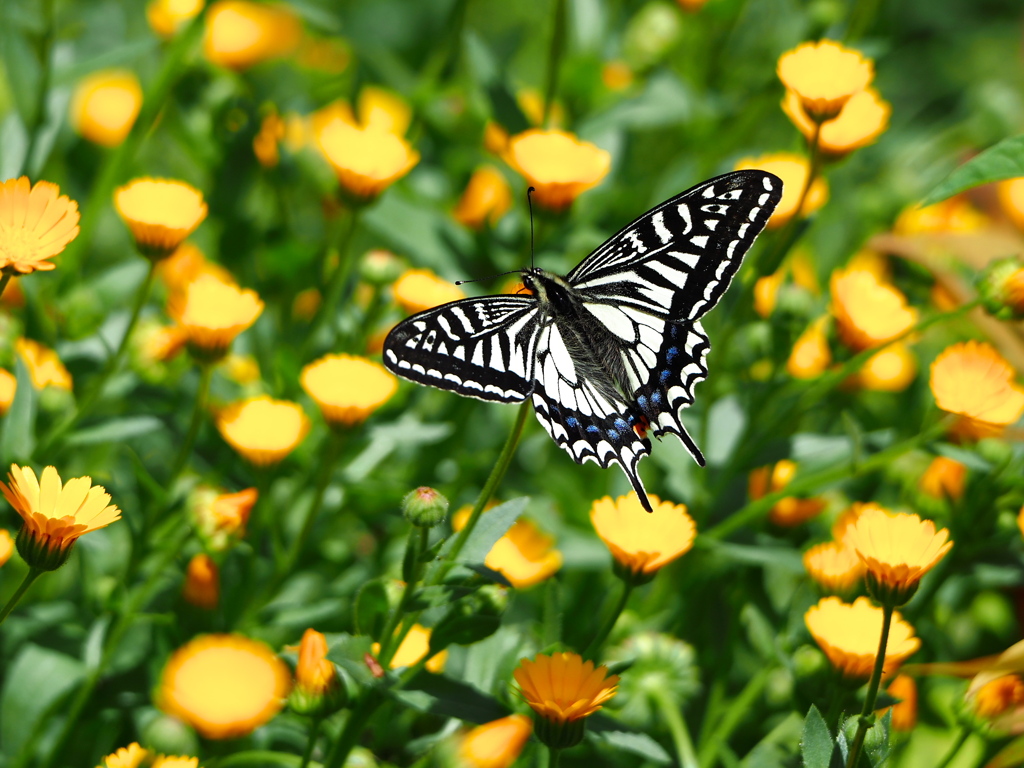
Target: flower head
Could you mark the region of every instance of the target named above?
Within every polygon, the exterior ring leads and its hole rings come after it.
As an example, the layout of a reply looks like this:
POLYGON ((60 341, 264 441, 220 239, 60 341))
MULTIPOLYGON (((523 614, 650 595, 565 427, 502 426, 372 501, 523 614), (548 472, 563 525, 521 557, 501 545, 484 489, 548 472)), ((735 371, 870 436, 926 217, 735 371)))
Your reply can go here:
POLYGON ((215 739, 235 738, 248 734, 274 717, 280 709, 289 690, 290 676, 288 668, 264 643, 236 634, 204 635, 192 640, 173 653, 164 668, 155 702, 158 708, 188 723, 206 738, 215 739))
POLYGON ((13 403, 17 387, 17 380, 15 376, 5 369, 0 369, 0 416, 5 415, 13 403))
POLYGON ((1015 370, 990 344, 972 341, 951 345, 939 355, 931 365, 930 386, 938 407, 945 411, 962 415, 972 423, 992 428, 996 434, 1000 428, 1016 422, 1024 411, 1024 390, 1014 382, 1015 370))
POLYGON ((510 768, 518 758, 533 729, 532 723, 528 717, 520 714, 514 714, 473 728, 461 738, 458 751, 461 762, 467 768, 510 768))
POLYGON ((830 40, 824 40, 816 43, 805 43, 783 54, 778 61, 777 74, 787 89, 796 93, 805 112, 813 119, 820 122, 835 118, 853 95, 867 88, 873 78, 873 63, 859 53, 830 40))
POLYGON ((170 255, 158 263, 156 273, 168 289, 168 312, 172 317, 180 313, 185 293, 190 285, 200 277, 208 274, 220 278, 222 282, 233 282, 233 276, 228 270, 216 263, 209 261, 201 250, 191 242, 184 242, 170 255))
MULTIPOLYGON (((780 152, 742 160, 736 165, 735 170, 759 169, 775 174, 783 181, 783 195, 771 216, 767 225, 769 229, 778 228, 790 220, 797 212, 801 194, 810 172, 810 164, 808 159, 794 153, 780 152)), ((802 218, 808 216, 823 206, 828 201, 828 185, 824 178, 819 176, 812 183, 799 214, 802 218)))
POLYGON ((894 232, 901 235, 940 234, 962 234, 976 231, 988 225, 989 219, 974 207, 968 199, 962 195, 957 195, 927 207, 913 206, 901 212, 894 226, 894 232))
MULTIPOLYGON (((852 96, 846 103, 837 117, 822 124, 819 137, 819 146, 822 152, 831 157, 838 158, 874 142, 886 129, 892 107, 871 87, 852 96)), ((782 104, 783 110, 809 142, 812 140, 816 127, 814 120, 804 111, 799 94, 788 90, 782 104)))
POLYGON ((213 610, 218 606, 220 591, 220 585, 219 570, 215 562, 207 555, 203 553, 198 553, 188 563, 182 594, 184 600, 189 603, 205 610, 213 610))
POLYGON ((66 561, 75 542, 80 536, 106 526, 120 518, 120 510, 114 505, 109 504, 111 498, 102 486, 93 486, 89 476, 70 479, 63 485, 56 469, 51 466, 45 467, 39 480, 31 467, 20 467, 13 463, 8 474, 9 485, 0 481, 0 491, 23 519, 23 525, 17 539, 18 552, 30 566, 46 570, 54 570, 66 561))
MULTIPOLYGON (((874 605, 865 597, 859 597, 850 605, 833 596, 823 598, 805 613, 805 622, 810 632, 833 666, 848 678, 864 682, 870 677, 876 660, 883 621, 883 609, 874 605)), ((884 672, 889 675, 908 657, 920 648, 920 641, 914 634, 913 626, 903 620, 899 612, 894 612, 885 652, 884 672)))
POLYGON ((298 46, 303 32, 299 19, 287 6, 253 2, 246 0, 221 0, 212 5, 207 14, 203 47, 206 58, 212 63, 240 71, 262 62, 288 54, 298 46))
POLYGON ((212 488, 201 486, 191 496, 188 503, 189 512, 196 526, 197 531, 205 546, 212 551, 217 552, 225 551, 235 542, 243 538, 250 513, 258 498, 257 488, 249 488, 232 494, 223 494, 212 488))
MULTIPOLYGON (((429 652, 431 629, 415 623, 410 629, 394 654, 389 665, 391 669, 414 666, 422 660, 429 652)), ((446 663, 448 655, 447 650, 442 650, 429 658, 424 665, 427 670, 434 673, 442 672, 446 663)), ((381 646, 375 642, 372 647, 374 655, 379 654, 381 646)))
POLYGON ((0 566, 4 565, 10 558, 15 548, 15 540, 7 529, 0 529, 0 566))
POLYGON ((411 314, 427 310, 444 303, 465 298, 465 294, 455 285, 439 278, 428 269, 411 269, 402 274, 392 287, 395 300, 405 312, 411 314))
POLYGON ((666 703, 670 703, 678 709, 697 696, 701 690, 700 673, 695 649, 687 643, 667 633, 643 631, 632 633, 620 644, 607 649, 604 656, 608 661, 619 662, 630 661, 629 673, 620 680, 616 700, 617 718, 641 731, 649 729, 661 720, 666 703))
POLYGON ((223 409, 216 417, 217 427, 223 437, 238 453, 257 466, 265 466, 279 462, 295 449, 304 438, 310 426, 309 420, 300 405, 292 402, 273 399, 265 395, 239 401, 223 409))
POLYGON ((997 185, 998 199, 1003 210, 1015 225, 1020 229, 1024 229, 1024 177, 1002 180, 997 185))
POLYGON ((656 495, 649 496, 654 511, 646 515, 634 491, 613 500, 610 496, 594 501, 589 515, 598 535, 611 551, 625 578, 649 580, 663 567, 691 549, 696 533, 696 526, 685 505, 661 501, 656 495))
POLYGON ((236 336, 253 324, 262 312, 264 304, 253 290, 241 288, 231 282, 226 282, 211 274, 203 274, 187 287, 182 304, 175 318, 187 337, 190 349, 202 359, 220 359, 236 336))
MULTIPOLYGON (((887 693, 900 701, 891 707, 892 715, 892 726, 894 730, 904 732, 912 730, 916 724, 917 718, 917 687, 913 677, 905 674, 895 676, 887 688, 887 693)), ((879 711, 879 716, 883 716, 889 708, 879 711)))
POLYGON ((351 203, 369 203, 394 182, 408 173, 419 161, 419 153, 408 144, 403 137, 376 125, 360 126, 339 118, 328 121, 317 130, 316 137, 318 145, 335 172, 344 191, 348 193, 351 203))
MULTIPOLYGON (((493 570, 501 572, 516 589, 525 589, 543 581, 555 574, 561 567, 563 560, 561 552, 554 548, 554 538, 543 532, 527 518, 516 521, 494 545, 485 558, 484 564, 493 570)), ((470 514, 470 507, 463 507, 452 518, 453 527, 457 532, 463 528, 470 514)))
POLYGON ((1015 256, 1002 259, 995 259, 986 265, 978 281, 978 292, 987 311, 1002 320, 1011 320, 1024 318, 1024 263, 1015 256))
POLYGON ((803 554, 803 562, 808 574, 827 593, 848 594, 865 574, 865 567, 853 548, 845 545, 841 542, 832 541, 819 544, 812 547, 803 554))
POLYGON ((389 132, 398 136, 404 136, 411 122, 412 111, 408 104, 395 93, 376 86, 366 86, 361 89, 357 103, 357 115, 362 126, 389 132))
POLYGON ((113 753, 105 757, 102 762, 97 768, 137 768, 143 764, 150 756, 149 751, 141 747, 136 741, 125 747, 119 748, 113 753))
POLYGON ((769 318, 775 308, 779 292, 785 279, 785 271, 781 269, 772 274, 758 278, 754 286, 753 292, 754 308, 758 315, 764 319, 769 318))
POLYGON ((868 359, 856 376, 856 382, 865 389, 874 391, 897 392, 905 390, 915 380, 917 373, 917 359, 906 343, 896 342, 885 347, 868 359))
POLYGON ((380 365, 367 359, 345 354, 331 354, 303 367, 300 379, 301 386, 317 403, 326 421, 333 427, 349 427, 362 422, 391 398, 398 389, 397 379, 380 365))
MULTIPOLYGON (((1008 724, 1020 719, 1020 717, 1011 717, 1024 707, 1024 681, 1018 674, 1002 674, 981 684, 972 683, 967 694, 968 698, 973 700, 975 712, 982 718, 991 719, 998 718, 1008 724)), ((1022 729, 1017 725, 1017 733, 1022 729)), ((992 678, 990 673, 987 677, 992 678)))
POLYGON ((27 274, 37 270, 46 271, 54 269, 56 265, 47 260, 60 253, 79 233, 79 213, 77 203, 60 194, 58 185, 43 180, 31 185, 27 176, 16 179, 9 179, 0 184, 0 269, 10 273, 27 274))
POLYGON ((918 482, 922 493, 937 499, 948 498, 952 500, 958 500, 963 496, 967 472, 967 467, 962 463, 945 456, 935 456, 918 482))
POLYGON ((831 364, 832 358, 826 331, 828 316, 823 316, 812 322, 796 341, 787 360, 786 369, 789 374, 795 378, 802 379, 809 379, 816 378, 826 371, 831 364))
POLYGON ((832 311, 835 316, 839 335, 847 346, 856 351, 880 346, 902 335, 912 328, 919 318, 916 308, 908 306, 906 298, 896 287, 883 281, 873 272, 862 269, 837 270, 833 272, 831 279, 832 311))
POLYGON ((70 374, 57 355, 55 351, 31 339, 21 337, 15 340, 15 350, 27 367, 33 386, 37 389, 41 390, 51 386, 70 391, 73 385, 70 374))
POLYGON ((276 111, 270 111, 263 119, 259 130, 253 140, 253 149, 259 163, 266 168, 271 168, 276 166, 280 161, 279 142, 284 139, 286 132, 286 125, 276 111))
POLYGON ((117 146, 125 139, 133 126, 141 108, 143 95, 139 80, 132 71, 116 69, 94 72, 79 81, 74 91, 69 112, 74 130, 88 140, 106 147, 117 146))
POLYGON ((182 27, 202 10, 205 0, 151 0, 146 7, 147 20, 151 28, 162 38, 170 38, 182 27))
POLYGON ((534 199, 540 207, 556 212, 564 211, 583 192, 599 184, 611 169, 611 154, 590 143, 579 140, 572 134, 558 130, 531 129, 510 138, 505 157, 510 166, 524 177, 531 186, 535 187, 534 199))
MULTIPOLYGON (((770 493, 781 491, 796 476, 797 464, 789 459, 783 459, 772 466, 759 468, 751 472, 748 482, 748 492, 752 500, 756 500, 770 493)), ((795 526, 820 514, 827 504, 821 499, 803 499, 795 497, 785 497, 774 504, 769 514, 769 518, 772 523, 786 527, 795 526)))
POLYGON ((327 659, 328 647, 326 636, 309 627, 304 633, 298 649, 298 661, 295 672, 295 684, 289 698, 289 705, 292 710, 302 714, 322 717, 335 711, 345 704, 347 692, 332 662, 327 659))
POLYGON ((475 229, 481 228, 486 220, 495 225, 511 207, 512 201, 510 187, 503 174, 492 166, 482 166, 474 172, 453 213, 455 219, 466 226, 475 229))
POLYGON ((115 190, 114 197, 115 208, 131 232, 140 253, 153 260, 163 259, 171 255, 207 216, 207 206, 200 192, 185 182, 165 179, 139 178, 115 190))

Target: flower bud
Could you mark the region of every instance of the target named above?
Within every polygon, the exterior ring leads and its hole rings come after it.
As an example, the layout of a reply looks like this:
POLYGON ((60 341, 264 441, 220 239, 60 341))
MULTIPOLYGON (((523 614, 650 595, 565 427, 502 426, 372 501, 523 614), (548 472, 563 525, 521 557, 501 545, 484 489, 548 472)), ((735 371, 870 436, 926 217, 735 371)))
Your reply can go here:
POLYGON ((1024 263, 1014 257, 991 261, 980 277, 978 289, 985 308, 994 316, 1003 320, 1024 319, 1024 263))
POLYGON ((397 280, 401 275, 405 268, 401 259, 391 252, 383 249, 372 249, 365 254, 360 264, 360 277, 369 284, 379 286, 389 285, 397 280))
POLYGON ((182 754, 187 755, 198 754, 200 749, 198 738, 194 730, 178 718, 161 713, 147 722, 145 726, 141 729, 140 740, 145 747, 153 753, 166 754, 182 754))
POLYGON ((422 486, 408 493, 404 498, 402 504, 402 511, 404 516, 409 522, 418 527, 429 528, 439 525, 445 520, 449 505, 448 499, 433 488, 422 486))
POLYGON ((340 677, 333 663, 327 659, 328 646, 324 635, 310 628, 306 630, 299 647, 299 658, 295 673, 295 683, 288 700, 290 708, 297 713, 319 718, 332 714, 347 704, 348 698, 347 688, 340 677))

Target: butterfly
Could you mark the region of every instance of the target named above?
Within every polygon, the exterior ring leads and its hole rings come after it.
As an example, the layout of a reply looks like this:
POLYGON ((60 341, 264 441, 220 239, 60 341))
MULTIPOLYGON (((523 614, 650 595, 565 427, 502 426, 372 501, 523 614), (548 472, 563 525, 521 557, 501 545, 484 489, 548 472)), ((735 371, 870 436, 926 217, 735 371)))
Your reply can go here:
POLYGON ((487 296, 454 301, 411 316, 393 328, 384 342, 383 361, 387 369, 407 379, 487 401, 514 403, 531 398, 538 420, 556 443, 578 463, 593 461, 606 468, 615 462, 621 466, 646 511, 653 511, 636 466, 651 450, 649 435, 675 434, 701 467, 706 464, 702 453, 681 422, 679 413, 694 402, 694 385, 706 378, 709 341, 699 320, 724 294, 747 252, 782 197, 781 179, 761 170, 743 170, 712 178, 658 205, 619 231, 564 276, 536 267, 520 270, 528 294, 487 296))

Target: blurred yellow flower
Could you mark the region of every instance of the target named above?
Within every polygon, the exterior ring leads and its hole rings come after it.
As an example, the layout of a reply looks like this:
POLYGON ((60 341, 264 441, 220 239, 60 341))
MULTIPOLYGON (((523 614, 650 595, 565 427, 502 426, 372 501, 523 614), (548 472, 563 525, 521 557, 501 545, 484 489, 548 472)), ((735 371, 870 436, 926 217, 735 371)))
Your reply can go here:
POLYGON ((685 505, 662 501, 652 493, 649 497, 654 511, 645 513, 635 492, 613 499, 609 495, 596 501, 591 505, 590 518, 599 537, 611 551, 618 564, 633 576, 652 576, 659 570, 691 549, 696 533, 696 526, 685 505))
POLYGON ((483 139, 484 148, 489 152, 497 156, 503 156, 508 148, 510 138, 508 132, 499 124, 493 121, 488 121, 485 125, 483 139))
POLYGON ((47 260, 60 253, 79 233, 79 213, 77 203, 60 194, 58 185, 42 180, 32 185, 26 175, 16 179, 9 179, 0 184, 0 270, 6 273, 28 274, 34 271, 49 271, 57 266, 47 260))
POLYGON ((199 486, 189 498, 188 509, 197 530, 206 547, 215 552, 224 551, 234 542, 243 538, 250 513, 258 499, 258 492, 256 488, 249 488, 235 493, 225 494, 206 486, 199 486))
POLYGON ((229 354, 222 360, 222 369, 227 377, 241 386, 246 387, 258 383, 261 379, 259 364, 255 357, 251 355, 229 354))
POLYGON ((13 402, 16 393, 17 385, 16 377, 11 373, 5 369, 0 369, 0 416, 6 414, 13 402))
POLYGON ((357 103, 357 111, 359 122, 363 127, 385 131, 400 137, 404 136, 409 127, 412 117, 412 111, 409 105, 396 94, 383 88, 368 85, 361 89, 357 103))
POLYGON ((199 768, 199 761, 198 757, 169 756, 159 755, 154 758, 150 768, 199 768))
POLYGON ((106 147, 117 146, 127 137, 133 126, 141 108, 143 97, 142 88, 136 75, 129 70, 113 69, 95 72, 83 78, 76 85, 69 109, 69 118, 75 131, 88 140, 106 147))
POLYGON ((1024 177, 1002 180, 996 186, 1000 206, 1013 223, 1020 229, 1024 229, 1024 177))
MULTIPOLYGON (((802 191, 807 182, 810 166, 809 159, 793 153, 779 152, 741 160, 736 166, 734 170, 760 169, 774 174, 783 180, 783 195, 767 225, 769 229, 778 228, 790 220, 796 213, 802 191)), ((818 177, 812 183, 803 204, 800 216, 807 217, 822 207, 828 200, 828 184, 824 178, 818 177)))
MULTIPOLYGON (((908 675, 900 674, 893 678, 887 688, 887 693, 894 698, 901 700, 891 707, 892 713, 891 725, 894 730, 904 732, 912 730, 916 726, 917 716, 917 687, 913 678, 908 675)), ((883 716, 889 708, 885 708, 877 712, 879 718, 883 716)))
POLYGON ((556 653, 549 655, 539 654, 532 660, 523 658, 513 674, 523 697, 538 716, 556 723, 562 723, 579 720, 593 714, 615 695, 619 680, 617 675, 608 676, 608 668, 604 666, 595 667, 593 660, 584 662, 580 655, 573 653, 556 653))
POLYGON ((482 166, 474 172, 453 213, 455 219, 466 226, 475 229, 481 228, 486 220, 495 225, 512 206, 511 190, 503 174, 492 166, 482 166))
POLYGON ((217 607, 219 600, 220 586, 219 569, 215 562, 207 555, 202 552, 192 557, 187 566, 182 593, 183 600, 195 606, 207 610, 213 610, 217 607))
POLYGON ((15 543, 13 538, 7 529, 0 529, 0 566, 4 565, 10 558, 15 548, 15 543))
POLYGON ((838 334, 845 344, 856 352, 880 346, 904 334, 914 326, 918 319, 918 312, 915 308, 908 306, 906 298, 896 287, 881 280, 873 272, 857 269, 838 269, 833 272, 830 283, 832 302, 832 312, 836 319, 838 334))
POLYGON ((131 232, 137 247, 141 253, 152 260, 159 260, 170 256, 207 216, 207 206, 200 192, 183 181, 148 178, 136 179, 114 191, 115 208, 131 232))
POLYGON ((70 374, 54 351, 31 339, 20 337, 14 341, 15 350, 27 367, 33 386, 39 390, 52 386, 69 391, 72 389, 73 383, 70 374))
MULTIPOLYGON (((834 596, 823 598, 805 613, 805 622, 811 634, 832 665, 846 677, 865 682, 871 675, 877 656, 883 621, 883 609, 873 605, 867 597, 859 597, 851 605, 834 596)), ((918 650, 921 641, 914 635, 914 628, 903 619, 898 611, 894 611, 885 653, 884 674, 892 674, 904 660, 918 650)))
POLYGON ((328 121, 316 131, 317 144, 337 175, 342 188, 356 201, 368 202, 374 199, 395 181, 408 173, 419 162, 420 154, 409 145, 403 137, 380 127, 380 124, 359 126, 340 118, 335 118, 328 121))
POLYGON ((823 40, 816 43, 805 43, 783 54, 778 61, 777 74, 787 89, 797 94, 805 112, 813 119, 820 122, 835 118, 854 94, 864 90, 871 83, 874 73, 872 61, 856 51, 830 40, 823 40))
POLYGON ((796 379, 813 379, 825 372, 831 364, 832 358, 826 331, 828 316, 823 316, 812 322, 796 341, 787 360, 786 368, 788 373, 796 379))
POLYGON ((162 363, 173 359, 184 347, 188 338, 179 326, 145 325, 141 323, 135 334, 135 338, 138 342, 138 352, 144 363, 162 363))
POLYGON ((398 389, 398 380, 382 366, 367 359, 345 354, 331 354, 303 367, 300 378, 301 386, 315 401, 329 424, 335 427, 348 427, 360 423, 390 399, 398 389))
POLYGON ((770 317, 776 305, 779 290, 785 280, 785 273, 783 269, 779 269, 773 274, 759 278, 755 283, 753 293, 754 308, 758 315, 764 319, 770 317))
POLYGON ((322 302, 322 297, 320 291, 315 288, 310 288, 302 291, 296 295, 292 305, 292 316, 297 319, 308 322, 315 316, 322 302))
POLYGON ((202 10, 206 0, 151 0, 146 7, 146 14, 149 25, 159 36, 166 39, 171 37, 202 10))
POLYGON ((195 638, 173 653, 164 668, 155 699, 157 708, 188 723, 207 739, 226 739, 244 736, 270 720, 278 713, 289 690, 291 676, 288 668, 264 643, 236 634, 212 634, 195 638))
POLYGON ((927 207, 912 206, 901 213, 894 226, 894 232, 901 235, 936 234, 963 234, 977 231, 989 225, 987 217, 979 211, 963 196, 959 195, 927 207))
POLYGON ((255 292, 249 289, 243 289, 232 283, 225 282, 210 273, 199 277, 187 287, 179 314, 174 318, 186 334, 190 348, 202 357, 221 357, 236 336, 252 325, 263 311, 264 304, 255 292))
MULTIPOLYGON (((390 661, 390 668, 410 667, 421 661, 428 653, 431 634, 432 630, 417 623, 411 627, 390 661)), ((438 674, 442 672, 445 666, 448 655, 447 650, 443 650, 429 658, 425 664, 425 668, 432 673, 438 674)), ((379 643, 373 643, 372 649, 375 656, 381 652, 379 643)))
MULTIPOLYGON (((781 492, 797 473, 797 464, 790 459, 782 459, 772 466, 761 467, 751 472, 748 481, 748 492, 751 499, 756 501, 769 493, 781 492)), ((818 515, 827 506, 823 500, 814 498, 806 499, 794 497, 785 497, 775 504, 769 513, 769 520, 774 524, 786 527, 795 526, 818 515)))
POLYGON ((515 763, 532 733, 533 727, 531 720, 523 714, 515 714, 477 726, 461 737, 458 753, 463 768, 510 768, 515 763))
POLYGON ((299 404, 287 401, 275 400, 265 395, 245 399, 232 404, 221 410, 216 419, 217 427, 224 439, 243 457, 257 466, 267 466, 281 461, 301 443, 309 429, 311 423, 299 404))
POLYGON ((405 271, 392 286, 392 291, 396 301, 406 313, 411 314, 427 310, 445 303, 465 298, 463 291, 452 283, 441 279, 428 269, 412 269, 405 271))
MULTIPOLYGON (((497 541, 485 558, 484 565, 503 574, 515 588, 524 589, 534 585, 552 576, 560 569, 563 562, 561 552, 554 548, 554 537, 544 533, 529 520, 520 519, 497 541)), ((456 512, 451 520, 454 531, 462 530, 472 510, 468 505, 456 512)))
POLYGON ((803 563, 809 575, 826 593, 848 594, 864 575, 865 569, 864 565, 853 549, 837 541, 814 545, 803 554, 803 563))
POLYGON ((245 0, 221 0, 210 7, 206 17, 203 47, 206 58, 212 63, 237 70, 242 70, 267 60, 286 55, 294 50, 301 40, 302 28, 299 19, 287 6, 253 2, 245 0))
POLYGON ((168 300, 168 311, 171 316, 180 311, 180 304, 189 285, 204 274, 211 274, 219 278, 224 282, 235 282, 232 274, 222 266, 208 260, 203 252, 191 242, 184 242, 170 255, 157 264, 156 273, 167 287, 169 295, 168 300))
POLYGON ((509 165, 524 177, 529 185, 535 188, 534 199, 539 206, 557 212, 565 210, 583 192, 599 184, 611 169, 611 154, 588 142, 577 139, 573 134, 559 130, 530 129, 511 138, 504 156, 509 165))
POLYGON ((634 74, 632 70, 626 62, 622 60, 613 60, 605 63, 602 68, 601 73, 601 80, 605 87, 612 91, 622 91, 628 88, 634 82, 634 74))
POLYGON ((284 139, 286 132, 286 125, 276 111, 271 111, 263 119, 259 130, 253 140, 253 149, 259 163, 266 168, 271 168, 279 164, 280 156, 278 144, 284 139))
POLYGON ((935 456, 921 477, 919 483, 920 490, 927 495, 937 499, 948 498, 958 500, 962 497, 966 482, 967 468, 963 463, 944 456, 935 456))
POLYGON ((906 343, 897 342, 885 347, 867 360, 856 376, 857 383, 866 390, 896 392, 905 390, 916 378, 918 368, 917 359, 906 343))
POLYGON ((105 757, 97 768, 138 768, 151 757, 149 751, 141 747, 136 741, 125 747, 120 748, 113 753, 105 757))
MULTIPOLYGON (((886 130, 891 112, 891 106, 871 87, 852 96, 842 109, 838 116, 822 124, 819 139, 819 146, 822 152, 835 159, 872 143, 886 130)), ((800 97, 793 91, 788 91, 782 103, 783 110, 809 142, 813 140, 816 124, 803 109, 800 97)))
POLYGON ((942 352, 931 365, 930 386, 938 407, 945 411, 962 415, 975 425, 992 428, 997 433, 1000 428, 1016 422, 1024 411, 1024 391, 1014 382, 1015 370, 990 344, 972 341, 952 345, 942 352))

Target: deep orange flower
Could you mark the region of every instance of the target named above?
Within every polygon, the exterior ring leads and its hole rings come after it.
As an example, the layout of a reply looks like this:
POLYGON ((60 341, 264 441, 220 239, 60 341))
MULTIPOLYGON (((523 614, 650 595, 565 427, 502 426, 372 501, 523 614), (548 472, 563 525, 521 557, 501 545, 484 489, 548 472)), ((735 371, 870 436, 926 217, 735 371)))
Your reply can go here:
POLYGON ((652 576, 659 570, 691 549, 696 533, 696 526, 685 505, 663 501, 653 494, 649 496, 653 509, 652 513, 645 513, 635 492, 613 499, 609 495, 594 502, 589 513, 597 534, 611 551, 616 561, 634 576, 652 576))
MULTIPOLYGON (((892 713, 891 723, 894 730, 904 732, 912 730, 916 726, 917 716, 917 687, 913 677, 903 674, 896 676, 888 686, 887 691, 892 697, 900 699, 900 702, 891 707, 892 713)), ((878 717, 883 716, 889 708, 878 711, 878 717)))
POLYGON ((185 601, 204 610, 214 610, 219 603, 220 589, 219 569, 214 561, 207 554, 199 553, 192 557, 187 567, 182 596, 185 601))
POLYGON ((60 194, 57 185, 42 180, 31 186, 27 176, 16 179, 9 179, 0 185, 0 269, 8 273, 28 274, 34 271, 49 271, 57 266, 48 260, 62 251, 79 233, 79 213, 77 203, 60 194))
POLYGON ((510 166, 524 177, 529 185, 535 187, 534 200, 540 206, 556 212, 565 210, 583 192, 599 184, 611 169, 611 154, 564 131, 532 129, 510 138, 505 157, 510 166))
MULTIPOLYGON (((736 165, 735 170, 759 169, 773 173, 783 181, 783 194, 767 225, 769 229, 778 228, 787 222, 796 214, 802 191, 806 184, 810 168, 809 159, 793 153, 781 152, 763 155, 756 158, 745 158, 736 165)), ((807 217, 822 207, 828 200, 828 184, 824 178, 818 177, 812 183, 800 212, 800 216, 807 217)))
POLYGON ((69 114, 73 129, 86 139, 102 146, 111 147, 119 145, 127 136, 133 126, 141 108, 143 96, 141 86, 137 77, 132 71, 115 69, 95 72, 78 81, 73 94, 69 114))
POLYGON ((258 499, 258 492, 256 488, 249 488, 235 493, 225 494, 207 486, 199 486, 189 498, 188 507, 198 533, 205 546, 212 551, 217 552, 225 551, 235 542, 243 538, 250 513, 258 499))
POLYGON ((816 43, 805 43, 783 54, 778 61, 777 74, 787 88, 798 96, 805 112, 813 119, 820 122, 830 120, 836 117, 853 95, 867 88, 873 78, 873 63, 859 53, 830 40, 823 40, 816 43))
POLYGON ((482 227, 485 221, 489 221, 492 225, 497 223, 511 207, 512 201, 510 187, 503 174, 492 166, 481 166, 473 174, 453 213, 456 220, 468 227, 475 229, 482 227))
MULTIPOLYGON (((823 597, 805 613, 805 622, 811 634, 835 668, 848 678, 864 682, 870 677, 876 660, 883 622, 883 609, 872 605, 867 597, 858 597, 852 605, 843 602, 837 596, 823 597)), ((902 618, 898 611, 894 611, 885 653, 884 674, 890 674, 920 647, 920 640, 914 636, 913 627, 902 618)))
POLYGON ((959 500, 963 495, 966 481, 967 467, 960 462, 945 456, 935 456, 932 461, 920 479, 919 486, 922 492, 931 497, 940 499, 948 497, 953 500, 959 500))
POLYGON ((404 311, 411 314, 427 310, 444 303, 465 298, 464 292, 452 283, 441 279, 428 269, 411 269, 403 273, 392 287, 394 298, 404 311))
POLYGON ((532 660, 523 658, 513 674, 523 697, 538 716, 557 723, 563 723, 587 717, 602 708, 603 704, 615 695, 619 679, 617 675, 609 676, 607 666, 595 667, 593 661, 585 661, 576 653, 555 653, 550 655, 539 654, 532 660))
POLYGON ((510 768, 518 758, 533 729, 532 723, 528 717, 520 714, 515 714, 475 727, 462 737, 459 746, 459 757, 465 768, 510 768))
POLYGON ((279 462, 295 449, 304 438, 310 427, 309 419, 298 404, 288 401, 274 400, 265 394, 236 402, 220 411, 216 419, 217 428, 226 441, 242 456, 257 466, 265 466, 279 462))

